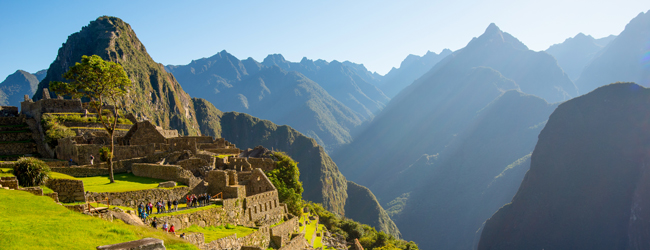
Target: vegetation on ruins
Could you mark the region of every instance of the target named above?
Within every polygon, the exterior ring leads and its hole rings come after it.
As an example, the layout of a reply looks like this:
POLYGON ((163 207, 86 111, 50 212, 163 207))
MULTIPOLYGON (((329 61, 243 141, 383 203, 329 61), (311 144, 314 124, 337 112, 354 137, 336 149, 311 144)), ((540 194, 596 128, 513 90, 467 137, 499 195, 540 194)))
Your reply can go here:
POLYGON ((364 249, 386 250, 393 249, 414 250, 419 249, 416 243, 412 241, 408 242, 403 240, 398 239, 386 233, 377 231, 375 228, 352 220, 340 217, 326 210, 320 204, 308 202, 307 206, 311 212, 319 216, 319 222, 327 227, 329 231, 344 236, 348 242, 354 241, 354 239, 358 239, 364 249))
POLYGON ((58 143, 58 139, 74 136, 77 134, 69 128, 61 124, 53 119, 49 119, 49 116, 44 115, 41 120, 41 124, 43 127, 45 135, 45 142, 52 148, 56 147, 58 143))
POLYGON ((276 166, 274 170, 266 172, 266 174, 278 191, 279 202, 286 203, 290 214, 300 215, 303 206, 302 195, 303 191, 302 182, 299 181, 300 173, 297 163, 283 152, 274 152, 273 155, 276 159, 276 166))
POLYGON ((118 220, 111 222, 72 211, 53 202, 51 198, 44 196, 35 196, 28 192, 0 189, 0 225, 8 225, 0 234, 0 249, 94 249, 99 245, 105 245, 141 239, 147 237, 162 239, 167 249, 197 249, 195 246, 179 238, 152 228, 128 225, 118 220))
POLYGON ((50 169, 43 161, 35 158, 29 157, 22 157, 14 164, 13 173, 16 177, 18 181, 21 186, 26 187, 38 186, 42 185, 46 182, 49 177, 50 169))
MULTIPOLYGON (((117 125, 119 105, 131 86, 131 82, 126 73, 120 64, 113 62, 107 62, 97 55, 89 56, 83 55, 81 63, 77 63, 68 70, 63 76, 71 82, 61 82, 55 81, 50 83, 51 89, 58 94, 78 98, 84 97, 90 99, 89 105, 96 110, 99 119, 110 137, 110 146, 111 152, 114 152, 114 134, 117 125), (103 113, 104 105, 113 105, 110 113, 103 113), (113 121, 111 122, 108 115, 113 115, 113 121)), ((112 154, 108 159, 109 170, 111 183, 114 183, 112 154)))

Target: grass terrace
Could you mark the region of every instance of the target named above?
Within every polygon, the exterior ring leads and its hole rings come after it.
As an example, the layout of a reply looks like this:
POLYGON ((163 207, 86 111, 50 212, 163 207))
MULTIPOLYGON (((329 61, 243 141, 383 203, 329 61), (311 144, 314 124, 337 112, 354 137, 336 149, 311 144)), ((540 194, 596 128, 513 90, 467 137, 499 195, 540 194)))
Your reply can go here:
MULTIPOLYGON (((58 179, 69 179, 82 180, 84 183, 84 187, 85 191, 94 192, 122 192, 144 190, 157 188, 158 184, 165 181, 165 180, 136 176, 131 173, 114 174, 115 183, 110 183, 109 176, 81 177, 74 177, 60 173, 52 172, 51 174, 51 178, 58 179)), ((176 187, 183 187, 186 185, 179 185, 176 187)))
POLYGON ((179 211, 174 212, 170 213, 163 213, 157 214, 155 208, 153 209, 154 213, 149 216, 153 218, 170 216, 183 214, 187 214, 206 210, 219 207, 222 207, 222 205, 218 205, 214 204, 206 206, 199 207, 186 209, 186 203, 182 203, 178 205, 179 211))
POLYGON ((318 249, 316 248, 323 247, 323 249, 334 249, 332 248, 326 248, 322 245, 322 236, 314 236, 314 231, 323 233, 326 229, 324 225, 320 224, 316 228, 317 221, 315 220, 312 221, 307 218, 312 215, 308 213, 302 215, 299 221, 304 224, 300 229, 301 232, 305 231, 305 237, 308 242, 313 242, 313 248, 318 249))
POLYGON ((178 234, 183 233, 203 233, 205 238, 205 242, 208 243, 215 240, 231 235, 236 234, 236 237, 240 238, 248 235, 257 231, 258 229, 232 225, 220 226, 201 227, 194 225, 191 226, 176 233, 178 234))
POLYGON ((94 249, 100 245, 114 244, 149 237, 161 239, 165 242, 166 249, 197 249, 195 246, 170 234, 149 228, 128 225, 118 220, 111 222, 74 212, 54 203, 51 198, 43 196, 35 196, 26 192, 0 189, 0 223, 4 229, 0 231, 0 249, 94 249))

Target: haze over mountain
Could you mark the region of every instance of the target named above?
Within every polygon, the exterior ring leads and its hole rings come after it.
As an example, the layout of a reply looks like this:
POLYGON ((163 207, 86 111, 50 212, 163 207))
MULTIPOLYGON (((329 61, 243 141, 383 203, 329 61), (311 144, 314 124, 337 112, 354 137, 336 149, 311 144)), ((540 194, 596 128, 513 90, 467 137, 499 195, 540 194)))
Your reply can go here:
POLYGON ((551 45, 546 51, 546 52, 554 56, 557 60, 560 67, 565 71, 572 81, 576 81, 579 77, 584 67, 588 65, 597 53, 605 47, 611 41, 617 37, 613 35, 595 40, 592 36, 579 33, 574 37, 566 39, 563 43, 551 45))
POLYGON ((380 80, 382 81, 375 84, 389 97, 392 98, 418 78, 435 66, 441 60, 452 53, 452 51, 448 49, 443 49, 440 54, 429 51, 421 57, 413 54, 408 55, 401 63, 399 68, 393 68, 380 80))
POLYGON ((536 142, 536 136, 555 106, 538 97, 532 96, 531 92, 556 102, 575 95, 575 87, 550 54, 531 51, 515 38, 491 24, 481 36, 472 40, 466 47, 451 54, 437 64, 428 72, 400 92, 354 141, 335 152, 334 158, 345 175, 351 180, 370 188, 390 213, 406 239, 416 241, 424 249, 472 249, 477 241, 476 234, 484 221, 511 198, 527 170, 526 160, 536 142))
POLYGON ((17 70, 16 72, 8 76, 4 81, 0 83, 0 106, 12 106, 21 107, 20 102, 24 101, 24 95, 32 96, 36 91, 39 82, 36 76, 25 71, 21 70, 17 70))
POLYGON ((351 141, 351 131, 365 120, 373 118, 375 113, 382 109, 389 99, 377 88, 355 72, 361 72, 358 67, 354 69, 336 61, 328 62, 321 60, 312 61, 305 58, 299 63, 286 61, 280 54, 270 55, 260 64, 251 58, 241 61, 224 50, 211 57, 195 60, 184 66, 166 66, 167 70, 175 75, 191 95, 205 99, 211 102, 221 110, 243 112, 281 124, 287 124, 315 139, 329 151, 351 141))
POLYGON ((597 55, 588 66, 586 66, 576 84, 582 94, 588 93, 592 90, 604 85, 617 81, 634 82, 643 86, 650 86, 650 47, 648 47, 650 43, 650 11, 644 13, 642 12, 628 23, 623 31, 601 51, 597 55))
POLYGON ((633 83, 617 83, 601 87, 585 95, 560 104, 550 117, 546 125, 539 135, 539 139, 532 154, 530 168, 511 203, 504 206, 487 221, 478 246, 478 250, 489 249, 650 249, 650 237, 647 233, 650 229, 650 169, 648 169, 650 132, 648 128, 650 121, 650 90, 633 83))

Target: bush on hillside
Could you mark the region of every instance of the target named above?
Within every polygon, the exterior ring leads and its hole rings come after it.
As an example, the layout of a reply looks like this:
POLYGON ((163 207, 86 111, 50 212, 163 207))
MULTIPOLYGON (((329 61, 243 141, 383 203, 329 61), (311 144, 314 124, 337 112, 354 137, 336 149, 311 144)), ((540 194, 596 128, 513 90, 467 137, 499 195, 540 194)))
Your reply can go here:
POLYGON ((353 239, 358 239, 363 248, 369 250, 392 250, 396 249, 407 250, 417 250, 418 248, 417 244, 413 242, 409 242, 401 240, 383 232, 379 232, 374 228, 368 225, 364 224, 348 219, 340 217, 324 209, 321 204, 318 204, 309 202, 307 205, 310 211, 319 216, 319 222, 327 227, 330 232, 344 236, 349 243, 355 240, 353 239))
POLYGON ((76 136, 76 133, 67 127, 60 124, 52 119, 47 119, 43 118, 41 122, 45 133, 45 141, 52 149, 58 145, 58 139, 69 137, 76 136))
POLYGON ((301 214, 301 209, 303 206, 302 197, 303 189, 302 184, 299 179, 300 173, 296 162, 284 153, 282 152, 274 152, 273 155, 276 161, 275 169, 266 173, 269 178, 278 191, 279 201, 286 204, 290 213, 297 216, 301 214))
POLYGON ((13 173, 16 177, 20 185, 24 187, 38 186, 42 185, 47 181, 49 177, 50 169, 45 162, 35 158, 29 157, 21 157, 15 164, 13 169, 13 173))

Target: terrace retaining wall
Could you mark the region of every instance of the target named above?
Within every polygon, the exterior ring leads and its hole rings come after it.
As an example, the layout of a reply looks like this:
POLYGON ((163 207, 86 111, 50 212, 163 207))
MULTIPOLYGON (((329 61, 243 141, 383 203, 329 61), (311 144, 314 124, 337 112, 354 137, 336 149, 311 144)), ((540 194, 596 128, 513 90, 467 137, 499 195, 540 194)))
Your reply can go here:
POLYGON ((79 180, 61 179, 51 179, 47 181, 46 186, 51 189, 58 194, 58 198, 60 202, 66 203, 79 202, 84 202, 86 201, 84 193, 84 185, 83 181, 79 180))
POLYGON ((107 198, 109 199, 111 205, 126 206, 136 208, 138 204, 152 202, 153 204, 160 200, 178 200, 182 203, 184 203, 184 197, 192 190, 188 187, 179 187, 172 189, 159 189, 159 188, 143 190, 122 192, 87 192, 85 198, 90 201, 101 201, 107 198))

